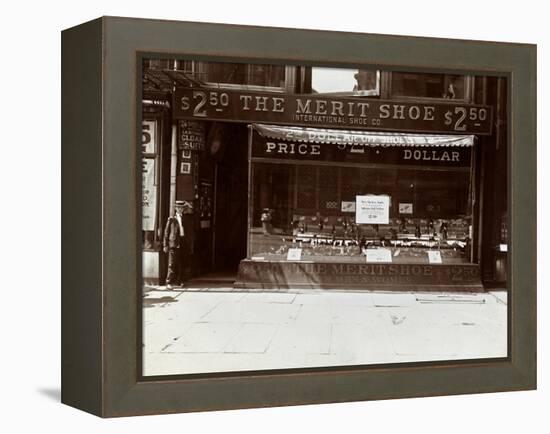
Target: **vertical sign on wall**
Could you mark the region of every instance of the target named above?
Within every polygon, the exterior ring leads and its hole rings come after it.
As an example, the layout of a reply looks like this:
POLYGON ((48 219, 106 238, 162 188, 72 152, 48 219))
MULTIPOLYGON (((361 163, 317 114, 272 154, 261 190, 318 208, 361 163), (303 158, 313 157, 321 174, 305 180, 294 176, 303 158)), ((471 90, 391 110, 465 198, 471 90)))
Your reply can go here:
POLYGON ((157 211, 157 193, 156 170, 156 151, 157 147, 156 140, 156 121, 151 120, 147 120, 142 122, 142 230, 147 231, 151 231, 155 230, 157 211))
POLYGON ((147 155, 156 154, 156 139, 157 121, 153 120, 144 120, 142 123, 142 154, 147 155))
POLYGON ((205 149, 205 134, 204 123, 195 121, 186 121, 182 120, 178 122, 178 146, 180 150, 192 150, 199 151, 205 149))
POLYGON ((205 123, 198 121, 192 121, 180 120, 178 123, 178 147, 180 158, 180 168, 177 178, 177 198, 180 200, 193 201, 198 198, 198 151, 205 150, 205 123))

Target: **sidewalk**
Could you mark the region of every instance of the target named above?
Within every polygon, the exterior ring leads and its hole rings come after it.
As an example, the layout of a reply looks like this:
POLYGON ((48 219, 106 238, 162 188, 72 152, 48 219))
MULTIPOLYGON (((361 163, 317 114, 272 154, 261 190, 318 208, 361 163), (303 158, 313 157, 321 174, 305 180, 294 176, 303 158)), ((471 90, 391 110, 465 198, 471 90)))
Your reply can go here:
POLYGON ((144 293, 143 334, 144 375, 167 375, 212 372, 294 368, 499 357, 506 357, 507 335, 507 319, 506 292, 500 291, 479 294, 403 293, 383 293, 317 290, 276 292, 245 292, 223 288, 152 290, 144 293))

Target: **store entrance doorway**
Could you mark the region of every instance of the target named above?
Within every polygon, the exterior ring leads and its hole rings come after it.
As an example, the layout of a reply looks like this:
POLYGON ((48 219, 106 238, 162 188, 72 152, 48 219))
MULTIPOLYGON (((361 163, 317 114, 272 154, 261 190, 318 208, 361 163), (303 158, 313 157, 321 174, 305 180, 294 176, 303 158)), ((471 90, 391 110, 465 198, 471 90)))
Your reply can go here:
POLYGON ((226 142, 223 154, 216 163, 214 179, 215 187, 215 212, 212 257, 212 271, 216 273, 231 274, 236 275, 240 261, 246 257, 247 253, 248 188, 248 173, 246 128, 231 127, 227 129, 226 142))

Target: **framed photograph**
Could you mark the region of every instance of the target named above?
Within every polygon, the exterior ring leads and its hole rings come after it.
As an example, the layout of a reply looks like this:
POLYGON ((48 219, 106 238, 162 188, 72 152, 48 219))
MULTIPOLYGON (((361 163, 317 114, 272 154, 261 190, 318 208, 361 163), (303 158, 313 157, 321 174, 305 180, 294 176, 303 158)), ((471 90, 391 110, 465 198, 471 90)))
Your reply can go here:
POLYGON ((104 417, 534 389, 536 385, 536 57, 535 45, 103 17, 62 32, 63 201, 62 344, 62 402, 104 417))

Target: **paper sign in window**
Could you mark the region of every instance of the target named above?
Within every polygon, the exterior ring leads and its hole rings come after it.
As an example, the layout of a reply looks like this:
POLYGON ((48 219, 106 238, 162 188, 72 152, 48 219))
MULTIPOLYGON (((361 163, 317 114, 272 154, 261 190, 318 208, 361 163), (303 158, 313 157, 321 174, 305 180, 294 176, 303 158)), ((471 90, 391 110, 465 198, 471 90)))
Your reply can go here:
POLYGON ((428 254, 429 263, 432 264, 441 264, 442 262, 441 252, 436 250, 434 251, 429 251, 427 252, 428 254))
POLYGON ((413 204, 411 203, 399 203, 399 213, 402 214, 413 214, 413 204))
POLYGON ((302 249, 298 248, 290 248, 287 253, 287 260, 292 261, 297 261, 301 260, 302 249))
POLYGON ((392 263, 392 257, 391 250, 387 249, 366 249, 366 262, 384 262, 392 263))
POLYGON ((389 224, 389 218, 390 196, 384 195, 358 195, 356 198, 356 223, 361 224, 389 224))

